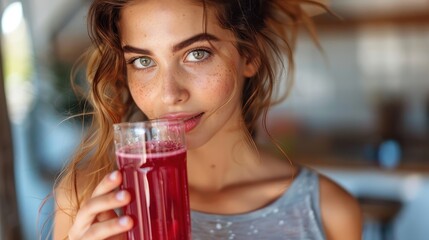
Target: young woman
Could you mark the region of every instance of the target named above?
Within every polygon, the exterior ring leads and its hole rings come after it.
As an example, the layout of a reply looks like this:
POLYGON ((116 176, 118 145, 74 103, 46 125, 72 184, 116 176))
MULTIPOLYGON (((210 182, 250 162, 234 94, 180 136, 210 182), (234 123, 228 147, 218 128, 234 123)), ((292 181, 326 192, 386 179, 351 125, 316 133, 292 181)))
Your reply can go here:
POLYGON ((114 210, 130 203, 130 193, 117 190, 123 178, 115 168, 112 139, 112 124, 132 119, 140 110, 146 119, 169 118, 183 118, 191 126, 186 133, 188 152, 188 174, 191 211, 192 239, 361 239, 361 213, 357 202, 345 191, 329 179, 309 169, 292 165, 285 157, 279 158, 259 148, 253 140, 257 132, 257 123, 276 99, 275 93, 280 79, 283 55, 287 57, 288 71, 293 71, 292 44, 298 22, 309 23, 305 10, 307 5, 317 3, 306 0, 168 0, 94 0, 88 15, 91 37, 95 47, 90 53, 87 71, 90 88, 89 99, 94 109, 92 128, 74 159, 65 170, 55 192, 56 204, 53 239, 123 239, 126 231, 132 228, 133 222, 129 216, 118 217, 114 210))

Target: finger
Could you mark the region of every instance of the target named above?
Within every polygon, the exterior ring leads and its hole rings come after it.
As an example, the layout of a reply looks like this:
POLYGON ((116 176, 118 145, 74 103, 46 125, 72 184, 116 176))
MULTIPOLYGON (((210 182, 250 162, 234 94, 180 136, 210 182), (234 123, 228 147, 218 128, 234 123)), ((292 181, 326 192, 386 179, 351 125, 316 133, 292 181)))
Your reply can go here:
MULTIPOLYGON (((127 204, 130 202, 131 198, 130 194, 126 190, 122 190, 118 192, 111 192, 111 193, 95 197, 88 200, 81 208, 76 216, 75 223, 72 228, 72 232, 76 231, 78 233, 84 230, 89 229, 96 219, 97 215, 104 212, 109 211, 113 211, 113 209, 125 206, 127 204)), ((112 215, 105 219, 110 219, 112 215)))
POLYGON ((97 186, 94 190, 92 194, 92 197, 94 197, 102 195, 112 191, 118 187, 119 187, 122 181, 122 176, 119 171, 116 170, 109 174, 105 176, 102 180, 97 186))
POLYGON ((97 222, 101 222, 106 221, 110 219, 117 218, 118 216, 114 210, 110 210, 112 211, 108 211, 97 214, 96 219, 97 222))
POLYGON ((90 229, 89 228, 82 237, 82 239, 105 239, 119 234, 124 233, 129 230, 133 227, 133 222, 131 217, 127 216, 121 216, 123 217, 111 219, 107 221, 101 222, 96 223, 92 225, 90 229))
POLYGON ((92 223, 97 215, 104 212, 109 211, 113 211, 113 209, 125 206, 127 204, 130 202, 131 198, 130 194, 126 190, 122 190, 117 192, 112 192, 108 194, 99 196, 91 199, 83 206, 76 217, 76 221, 80 220, 84 223, 92 223))
MULTIPOLYGON (((117 213, 113 210, 109 210, 111 211, 106 211, 98 214, 96 217, 97 221, 104 221, 118 217, 117 213)), ((127 199, 125 198, 131 198, 129 193, 127 191, 123 190, 124 191, 119 191, 115 194, 115 198, 120 201, 125 200, 127 199)))

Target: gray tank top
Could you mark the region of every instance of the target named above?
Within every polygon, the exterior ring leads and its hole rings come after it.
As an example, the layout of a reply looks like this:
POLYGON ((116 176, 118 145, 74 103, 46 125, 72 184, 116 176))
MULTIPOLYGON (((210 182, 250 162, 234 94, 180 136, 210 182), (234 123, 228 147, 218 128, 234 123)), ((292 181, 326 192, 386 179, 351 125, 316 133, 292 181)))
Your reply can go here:
POLYGON ((208 240, 212 239, 239 240, 251 240, 255 239, 260 240, 319 240, 326 239, 321 220, 319 194, 319 179, 317 173, 306 168, 301 168, 300 172, 292 183, 288 190, 283 193, 279 198, 267 206, 248 213, 233 215, 223 215, 209 214, 195 211, 191 211, 192 237, 193 240, 208 240))

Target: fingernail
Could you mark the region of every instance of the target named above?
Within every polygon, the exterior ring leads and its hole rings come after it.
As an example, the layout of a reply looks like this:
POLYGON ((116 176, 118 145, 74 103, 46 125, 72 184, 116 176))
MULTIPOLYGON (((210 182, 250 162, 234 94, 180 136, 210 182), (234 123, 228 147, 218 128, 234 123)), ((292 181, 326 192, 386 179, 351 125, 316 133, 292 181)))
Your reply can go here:
POLYGON ((117 171, 112 172, 109 176, 109 179, 113 181, 117 179, 118 177, 119 172, 117 171))
POLYGON ((116 199, 120 201, 124 200, 125 198, 125 191, 119 191, 116 195, 116 199))
POLYGON ((119 224, 123 226, 127 226, 130 221, 130 220, 127 216, 123 216, 119 218, 119 224))

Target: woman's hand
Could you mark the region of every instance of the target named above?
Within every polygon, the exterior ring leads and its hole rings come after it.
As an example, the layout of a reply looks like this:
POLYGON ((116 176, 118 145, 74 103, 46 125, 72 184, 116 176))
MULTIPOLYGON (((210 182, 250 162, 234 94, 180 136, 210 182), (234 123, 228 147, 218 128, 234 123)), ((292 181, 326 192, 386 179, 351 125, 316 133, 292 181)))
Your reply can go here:
POLYGON ((90 199, 86 201, 77 213, 75 220, 68 234, 69 240, 78 240, 83 239, 87 240, 104 239, 125 239, 125 233, 132 228, 133 224, 132 219, 128 216, 118 217, 114 210, 115 208, 119 208, 125 206, 130 202, 131 198, 130 194, 126 191, 122 190, 116 191, 122 181, 122 177, 119 171, 115 171, 105 177, 102 180, 95 189, 90 199))

